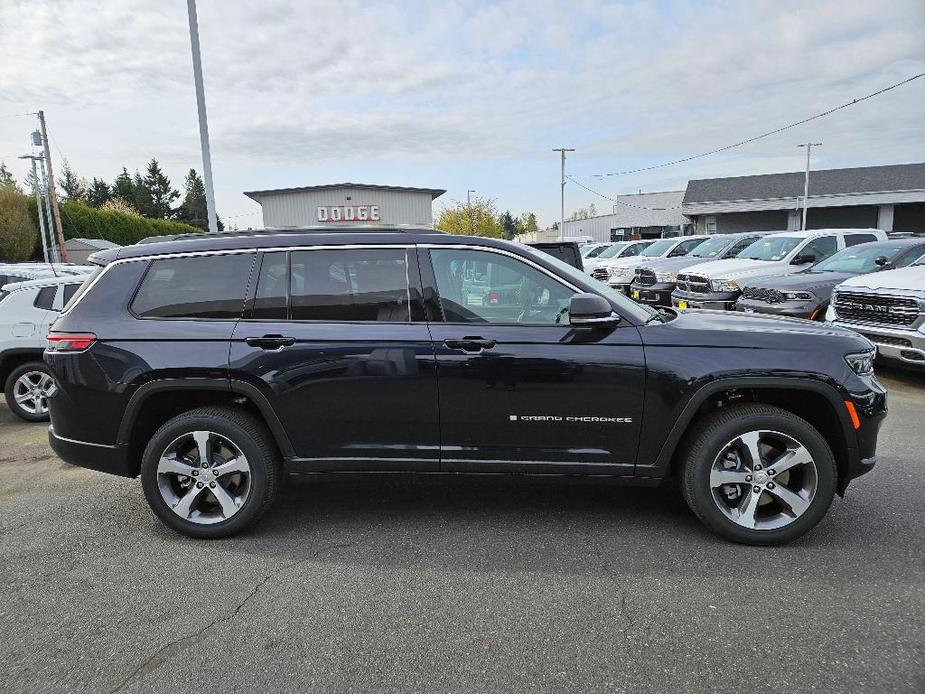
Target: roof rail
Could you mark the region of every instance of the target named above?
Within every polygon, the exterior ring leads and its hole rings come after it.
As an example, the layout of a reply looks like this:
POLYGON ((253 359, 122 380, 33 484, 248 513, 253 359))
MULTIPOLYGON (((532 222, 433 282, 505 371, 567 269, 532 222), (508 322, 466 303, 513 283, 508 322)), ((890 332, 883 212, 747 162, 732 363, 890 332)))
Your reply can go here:
POLYGON ((250 236, 269 234, 308 234, 315 233, 320 234, 343 233, 404 233, 427 234, 444 234, 449 233, 432 227, 401 224, 386 225, 382 224, 365 224, 361 226, 353 224, 327 224, 322 226, 312 226, 293 228, 288 227, 240 230, 219 232, 215 234, 208 234, 204 232, 145 237, 136 243, 143 244, 190 239, 200 239, 206 236, 210 238, 220 238, 250 236))

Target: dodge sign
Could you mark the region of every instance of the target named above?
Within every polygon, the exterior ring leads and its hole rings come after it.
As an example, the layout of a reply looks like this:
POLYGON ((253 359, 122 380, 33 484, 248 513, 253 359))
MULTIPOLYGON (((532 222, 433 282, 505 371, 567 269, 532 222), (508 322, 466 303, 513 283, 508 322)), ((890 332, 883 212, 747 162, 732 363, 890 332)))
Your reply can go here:
POLYGON ((318 206, 317 211, 317 218, 319 222, 362 222, 366 221, 377 222, 381 221, 379 205, 345 205, 341 206, 318 206))

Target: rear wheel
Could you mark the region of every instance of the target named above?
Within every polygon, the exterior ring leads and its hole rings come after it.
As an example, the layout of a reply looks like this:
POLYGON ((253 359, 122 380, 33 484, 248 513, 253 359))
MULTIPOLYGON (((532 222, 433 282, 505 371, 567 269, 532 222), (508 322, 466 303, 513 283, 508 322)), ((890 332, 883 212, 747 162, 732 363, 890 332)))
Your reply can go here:
POLYGON ((782 544, 801 536, 817 524, 826 513, 833 499, 837 476, 834 458, 822 435, 805 420, 783 409, 765 405, 740 405, 725 408, 703 420, 691 434, 682 479, 682 491, 689 506, 704 523, 719 534, 736 542, 758 545, 782 544))
POLYGON ((278 453, 264 425, 249 414, 231 408, 205 407, 181 414, 165 423, 153 436, 144 453, 141 470, 142 484, 147 501, 154 512, 169 527, 188 536, 205 539, 225 537, 238 533, 255 522, 274 502, 278 489, 280 461, 278 453))
POLYGON ((56 391, 56 386, 48 368, 43 362, 36 361, 24 364, 14 369, 8 377, 5 386, 4 392, 7 404, 10 410, 20 418, 32 422, 49 421, 48 398, 54 395, 56 391))

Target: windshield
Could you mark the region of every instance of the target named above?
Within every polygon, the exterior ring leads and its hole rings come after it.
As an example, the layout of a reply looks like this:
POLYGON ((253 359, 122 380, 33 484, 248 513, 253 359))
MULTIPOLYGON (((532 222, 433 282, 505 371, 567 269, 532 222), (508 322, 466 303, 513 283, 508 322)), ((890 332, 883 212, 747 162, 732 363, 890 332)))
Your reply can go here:
POLYGON ((911 264, 913 266, 920 266, 925 265, 925 254, 924 254, 911 264))
POLYGON ((773 261, 780 261, 804 239, 799 237, 766 237, 753 243, 738 254, 737 258, 745 258, 754 260, 773 261))
MULTIPOLYGON (((636 320, 643 323, 653 316, 658 315, 657 311, 647 306, 634 302, 622 293, 613 289, 603 282, 599 283, 594 282, 595 292, 604 296, 620 307, 621 312, 632 317, 636 320)), ((554 267, 559 275, 565 279, 576 283, 579 287, 588 283, 589 279, 588 275, 556 258, 524 244, 523 249, 554 267)))
POLYGON ((864 244, 845 249, 835 254, 812 267, 809 272, 841 272, 864 273, 873 272, 879 267, 875 261, 880 257, 884 257, 890 260, 903 248, 902 244, 885 245, 881 244, 864 244))
POLYGON ((588 258, 592 258, 598 256, 609 247, 605 245, 598 245, 596 246, 592 246, 586 247, 581 250, 582 256, 588 258))
POLYGON ((699 245, 689 254, 691 257, 712 258, 717 256, 726 248, 730 245, 730 238, 715 237, 707 240, 699 245))
POLYGON ((620 251, 628 245, 628 242, 620 242, 614 244, 599 254, 598 258, 608 258, 616 256, 620 251))
POLYGON ((678 241, 675 239, 663 239, 653 243, 640 253, 640 256, 647 257, 656 257, 661 256, 668 252, 678 241))

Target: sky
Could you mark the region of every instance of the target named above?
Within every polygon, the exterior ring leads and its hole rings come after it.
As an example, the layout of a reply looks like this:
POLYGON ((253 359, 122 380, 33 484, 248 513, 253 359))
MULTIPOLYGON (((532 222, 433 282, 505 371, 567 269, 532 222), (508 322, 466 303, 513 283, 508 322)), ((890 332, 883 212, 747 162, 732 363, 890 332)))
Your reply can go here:
MULTIPOLYGON (((349 181, 448 189, 435 208, 464 199, 469 188, 515 214, 533 210, 545 226, 559 218, 559 159, 552 147, 574 147, 566 171, 605 198, 568 183, 565 213, 593 202, 599 212, 613 206, 605 197, 628 192, 684 189, 688 179, 803 170, 805 153, 795 145, 810 140, 824 143, 812 152, 814 169, 925 161, 925 78, 827 117, 735 150, 650 172, 600 179, 590 175, 647 166, 714 149, 809 116, 925 71, 925 1, 799 0, 605 2, 601 1, 410 2, 198 0, 204 77, 218 212, 227 222, 242 228, 261 225, 259 209, 242 191, 349 181)), ((112 180, 125 165, 131 173, 156 156, 178 189, 189 168, 202 169, 186 9, 184 0, 27 0, 0 0, 0 156, 21 180, 35 118, 17 114, 45 110, 56 168, 65 156, 78 175, 112 180)))

